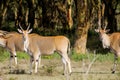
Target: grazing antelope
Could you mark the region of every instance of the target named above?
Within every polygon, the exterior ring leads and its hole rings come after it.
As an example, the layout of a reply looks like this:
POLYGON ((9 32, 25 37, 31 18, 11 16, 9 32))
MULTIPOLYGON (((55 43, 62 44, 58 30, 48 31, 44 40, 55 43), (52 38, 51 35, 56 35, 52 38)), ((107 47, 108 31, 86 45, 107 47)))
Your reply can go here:
POLYGON ((18 33, 14 32, 12 32, 0 31, 0 46, 6 48, 10 53, 10 68, 11 66, 12 57, 13 59, 14 57, 15 65, 17 65, 17 60, 16 51, 24 51, 24 48, 22 39, 22 35, 18 33))
POLYGON ((30 70, 32 73, 32 63, 34 60, 35 64, 35 73, 37 73, 37 67, 39 56, 44 55, 50 55, 54 53, 54 51, 57 51, 62 58, 62 60, 64 64, 64 74, 68 73, 67 72, 67 66, 70 74, 72 71, 71 72, 71 67, 70 60, 68 56, 67 51, 70 51, 70 43, 69 39, 64 36, 50 36, 52 37, 48 36, 47 37, 41 36, 37 35, 39 34, 29 35, 30 32, 31 34, 32 29, 29 29, 30 26, 28 26, 27 30, 23 30, 22 27, 20 26, 21 29, 18 29, 19 32, 22 33, 23 36, 24 46, 25 51, 29 53, 31 57, 30 62, 31 62, 31 66, 30 70))
POLYGON ((112 73, 115 73, 116 66, 117 64, 117 60, 119 56, 120 58, 120 32, 116 32, 108 35, 107 33, 109 30, 110 29, 106 30, 106 28, 107 24, 104 29, 100 28, 99 29, 95 29, 96 32, 99 33, 100 39, 102 42, 103 48, 110 48, 111 50, 114 54, 114 65, 112 71, 112 73))

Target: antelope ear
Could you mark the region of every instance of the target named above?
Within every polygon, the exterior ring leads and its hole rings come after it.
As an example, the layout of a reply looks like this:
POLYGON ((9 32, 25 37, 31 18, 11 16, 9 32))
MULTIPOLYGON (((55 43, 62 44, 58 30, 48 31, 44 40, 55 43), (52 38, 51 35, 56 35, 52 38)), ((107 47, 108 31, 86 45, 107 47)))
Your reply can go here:
POLYGON ((32 31, 32 29, 28 30, 28 33, 31 33, 32 31))
POLYGON ((17 29, 19 33, 24 33, 21 31, 23 30, 17 29))
POLYGON ((98 34, 99 30, 100 29, 95 29, 95 33, 96 31, 98 34))
POLYGON ((104 32, 108 33, 110 30, 111 29, 108 29, 104 32))

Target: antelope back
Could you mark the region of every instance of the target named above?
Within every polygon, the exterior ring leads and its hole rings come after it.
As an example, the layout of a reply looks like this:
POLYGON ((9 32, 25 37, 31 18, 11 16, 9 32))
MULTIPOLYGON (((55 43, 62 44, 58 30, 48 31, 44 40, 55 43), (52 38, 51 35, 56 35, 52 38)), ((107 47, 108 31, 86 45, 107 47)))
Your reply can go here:
POLYGON ((12 37, 11 35, 10 37, 6 39, 7 45, 6 45, 8 49, 16 51, 24 51, 23 44, 22 35, 17 33, 12 33, 12 37))

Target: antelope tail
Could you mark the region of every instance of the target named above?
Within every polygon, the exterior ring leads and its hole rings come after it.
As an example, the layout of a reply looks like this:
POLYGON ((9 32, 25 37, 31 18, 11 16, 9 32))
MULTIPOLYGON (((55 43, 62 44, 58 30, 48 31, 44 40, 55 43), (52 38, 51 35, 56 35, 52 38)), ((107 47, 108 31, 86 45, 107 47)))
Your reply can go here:
POLYGON ((68 55, 71 55, 71 50, 70 45, 70 41, 68 39, 68 55))

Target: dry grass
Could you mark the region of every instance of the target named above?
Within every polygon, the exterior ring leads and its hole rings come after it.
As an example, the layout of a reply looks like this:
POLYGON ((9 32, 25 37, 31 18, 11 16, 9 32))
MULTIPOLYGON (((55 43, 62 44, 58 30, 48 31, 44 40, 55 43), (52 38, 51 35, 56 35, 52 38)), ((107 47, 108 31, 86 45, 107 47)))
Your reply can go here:
MULTIPOLYGON (((63 65, 60 57, 57 55, 42 57, 42 67, 38 68, 38 73, 36 74, 29 74, 29 57, 25 57, 29 55, 24 55, 24 53, 19 55, 18 53, 18 67, 12 66, 13 69, 10 74, 9 64, 8 53, 1 53, 0 60, 0 80, 66 80, 66 78, 63 74, 63 65)), ((72 54, 71 59, 72 70, 73 72, 70 77, 70 80, 120 80, 120 58, 118 63, 116 72, 115 74, 111 74, 111 69, 113 65, 113 54, 109 54, 105 55, 97 54, 98 58, 93 62, 87 75, 85 74, 88 69, 88 68, 90 65, 90 64, 94 58, 94 55, 80 55, 72 54)))
MULTIPOLYGON (((38 73, 36 74, 34 74, 30 75, 29 72, 29 60, 20 59, 18 62, 19 64, 17 68, 14 68, 13 72, 11 73, 9 73, 8 60, 6 60, 0 63, 0 79, 3 80, 66 80, 66 78, 63 74, 62 76, 63 71, 63 68, 62 63, 60 59, 42 59, 42 65, 44 65, 44 66, 38 69, 38 73)), ((120 80, 120 62, 117 66, 117 72, 115 74, 111 74, 111 70, 110 70, 112 67, 112 60, 111 62, 105 61, 104 62, 96 61, 93 64, 88 75, 85 75, 85 73, 88 67, 90 62, 86 59, 85 61, 84 59, 84 65, 83 67, 83 62, 81 61, 77 61, 77 62, 73 60, 72 61, 72 68, 73 72, 70 77, 70 80, 120 80)))

